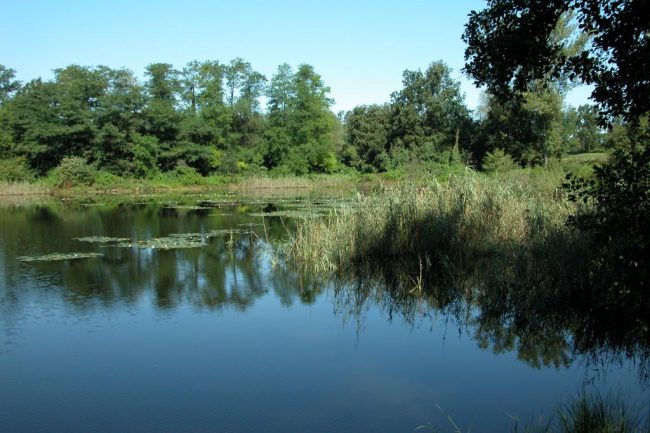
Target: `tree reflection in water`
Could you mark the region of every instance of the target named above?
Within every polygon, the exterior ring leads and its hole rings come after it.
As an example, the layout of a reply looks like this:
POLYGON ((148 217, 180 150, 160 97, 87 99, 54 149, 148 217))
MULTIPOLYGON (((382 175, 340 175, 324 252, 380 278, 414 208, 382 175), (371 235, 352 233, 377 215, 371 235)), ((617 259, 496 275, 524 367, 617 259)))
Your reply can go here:
POLYGON ((377 305, 391 321, 397 316, 413 326, 429 320, 433 323, 451 323, 472 337, 479 347, 490 350, 497 354, 514 351, 520 360, 536 368, 547 367, 567 367, 578 358, 586 359, 593 368, 630 360, 637 364, 642 381, 647 381, 649 377, 650 341, 649 318, 645 316, 643 306, 618 305, 607 302, 594 294, 585 295, 583 288, 574 286, 559 287, 549 280, 538 275, 525 274, 520 264, 496 266, 492 260, 489 266, 482 264, 460 270, 452 270, 452 266, 436 267, 408 264, 386 266, 357 265, 352 272, 334 278, 333 283, 337 310, 341 315, 361 321, 365 310, 377 305))

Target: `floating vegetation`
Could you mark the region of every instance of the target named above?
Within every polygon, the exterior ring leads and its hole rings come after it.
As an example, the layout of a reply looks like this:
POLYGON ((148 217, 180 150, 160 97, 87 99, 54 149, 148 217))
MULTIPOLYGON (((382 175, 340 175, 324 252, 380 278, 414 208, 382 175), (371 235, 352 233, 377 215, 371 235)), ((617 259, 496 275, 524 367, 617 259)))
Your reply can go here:
POLYGON ((287 210, 283 211, 266 212, 258 213, 249 213, 248 215, 252 217, 276 217, 293 218, 302 219, 317 218, 323 216, 327 212, 318 210, 311 210, 307 211, 303 210, 287 210))
POLYGON ((252 228, 253 227, 262 227, 265 225, 262 223, 238 223, 240 224, 236 224, 239 226, 252 228))
POLYGON ((167 205, 163 207, 166 209, 170 209, 189 210, 206 210, 211 208, 209 207, 200 206, 192 205, 167 205))
POLYGON ((118 247, 133 248, 146 248, 166 250, 192 248, 200 248, 208 245, 208 240, 213 237, 238 234, 247 234, 251 231, 240 229, 222 229, 220 230, 212 230, 202 233, 174 233, 167 236, 134 242, 121 242, 117 244, 118 247))
POLYGON ((203 200, 198 203, 198 207, 199 206, 206 208, 219 208, 224 206, 228 206, 232 205, 232 201, 224 200, 203 200))
POLYGON ((229 229, 213 229, 203 234, 209 237, 213 237, 234 234, 250 234, 251 232, 250 230, 246 230, 241 228, 233 228, 229 229))
POLYGON ((82 242, 99 243, 110 243, 125 242, 130 240, 130 238, 119 238, 115 237, 97 236, 91 236, 87 237, 76 238, 74 239, 82 242))
POLYGON ((100 253, 54 253, 46 255, 38 256, 22 256, 17 258, 17 260, 22 262, 45 261, 61 261, 82 259, 89 258, 94 258, 104 256, 100 253))
POLYGON ((198 248, 206 246, 207 244, 206 240, 187 237, 173 236, 166 237, 154 238, 153 239, 138 241, 134 243, 124 242, 117 244, 118 247, 133 248, 133 247, 140 248, 146 248, 166 250, 177 249, 198 248))

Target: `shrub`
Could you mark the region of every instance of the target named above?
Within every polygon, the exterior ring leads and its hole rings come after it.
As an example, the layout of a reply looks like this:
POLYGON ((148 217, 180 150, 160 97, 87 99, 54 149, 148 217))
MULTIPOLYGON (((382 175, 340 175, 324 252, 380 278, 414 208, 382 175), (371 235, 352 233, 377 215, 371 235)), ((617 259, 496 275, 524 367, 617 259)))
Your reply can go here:
POLYGON ((514 169, 516 165, 513 159, 506 153, 501 149, 498 148, 493 151, 486 154, 483 161, 482 167, 484 171, 489 173, 504 172, 514 169))
POLYGON ((199 174, 195 168, 189 166, 182 161, 180 161, 172 171, 165 173, 165 177, 179 182, 185 185, 195 185, 203 183, 204 178, 199 174))
POLYGON ((24 157, 13 157, 15 158, 1 159, 0 162, 0 181, 9 182, 16 182, 33 180, 34 174, 29 167, 27 161, 24 157))
POLYGON ((81 185, 87 186, 93 184, 97 172, 95 168, 87 163, 84 158, 74 156, 64 158, 58 166, 53 171, 50 176, 55 186, 64 187, 69 187, 81 185))

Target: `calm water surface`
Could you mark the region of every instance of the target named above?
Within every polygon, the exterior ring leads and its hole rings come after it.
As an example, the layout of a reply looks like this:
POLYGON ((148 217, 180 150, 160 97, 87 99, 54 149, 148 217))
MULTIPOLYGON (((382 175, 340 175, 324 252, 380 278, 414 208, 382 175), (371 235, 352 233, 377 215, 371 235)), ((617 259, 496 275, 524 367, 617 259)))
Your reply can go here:
POLYGON ((557 347, 522 347, 518 339, 502 348, 479 339, 473 322, 436 309, 411 309, 409 314, 398 314, 402 306, 376 302, 355 303, 349 291, 273 265, 268 242, 283 238, 292 227, 292 214, 306 206, 311 213, 333 204, 328 200, 251 200, 184 198, 113 199, 111 203, 86 205, 68 202, 0 207, 0 432, 408 432, 428 422, 450 432, 452 428, 437 405, 450 414, 463 431, 509 431, 514 416, 526 420, 550 411, 560 399, 585 388, 619 392, 634 401, 648 401, 648 390, 634 362, 593 362, 557 347), (151 248, 137 242, 186 233, 202 234, 187 239, 204 244, 196 248, 151 248), (54 261, 22 261, 21 257, 87 252, 100 253, 99 257, 54 261), (130 239, 123 244, 79 241, 88 235, 130 239), (281 219, 276 210, 290 211, 281 219))

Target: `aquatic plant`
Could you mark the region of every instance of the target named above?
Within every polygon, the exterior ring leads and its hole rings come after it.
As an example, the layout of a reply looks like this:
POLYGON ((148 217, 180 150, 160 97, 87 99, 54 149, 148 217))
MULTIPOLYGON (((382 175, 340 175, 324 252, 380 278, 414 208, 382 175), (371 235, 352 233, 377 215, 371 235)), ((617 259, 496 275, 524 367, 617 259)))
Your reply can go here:
MULTIPOLYGON (((535 421, 525 424, 522 431, 526 433, 646 433, 650 431, 649 420, 647 413, 647 406, 644 410, 638 407, 629 406, 620 395, 612 396, 604 396, 598 392, 590 394, 582 391, 577 397, 571 398, 559 404, 550 419, 541 418, 535 421)), ((515 420, 514 432, 519 432, 517 420, 515 420)))
POLYGON ((272 217, 295 218, 299 219, 314 218, 318 218, 323 216, 326 212, 322 210, 312 209, 314 210, 287 210, 267 212, 249 213, 248 215, 252 217, 272 217))
POLYGON ((95 258, 104 256, 100 253, 53 253, 45 255, 37 256, 21 256, 16 259, 22 262, 47 261, 61 261, 82 259, 89 258, 95 258))
POLYGON ((217 229, 199 233, 174 233, 167 236, 132 242, 120 242, 115 246, 127 248, 147 248, 164 250, 194 248, 200 248, 208 245, 208 240, 213 237, 224 236, 230 235, 231 237, 236 234, 238 235, 250 233, 250 230, 238 229, 217 229))
MULTIPOLYGON (((526 423, 520 428, 520 418, 510 416, 513 420, 512 432, 517 433, 648 433, 650 429, 650 419, 647 414, 647 406, 645 411, 638 407, 630 407, 620 395, 610 395, 605 397, 598 392, 589 394, 583 391, 579 393, 577 397, 570 398, 558 405, 553 411, 550 418, 540 417, 526 423)), ((450 414, 446 412, 438 405, 438 410, 443 414, 450 426, 450 430, 436 428, 431 422, 418 427, 414 430, 423 430, 435 433, 449 431, 456 433, 464 433, 450 414)), ((471 426, 467 431, 472 431, 471 426)))
POLYGON ((122 238, 102 236, 90 236, 86 237, 76 238, 74 239, 82 242, 97 243, 106 243, 121 242, 125 242, 130 240, 130 238, 122 238))

